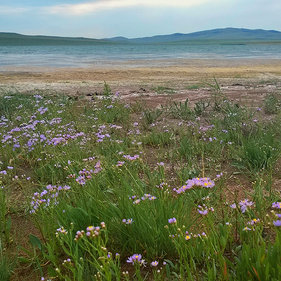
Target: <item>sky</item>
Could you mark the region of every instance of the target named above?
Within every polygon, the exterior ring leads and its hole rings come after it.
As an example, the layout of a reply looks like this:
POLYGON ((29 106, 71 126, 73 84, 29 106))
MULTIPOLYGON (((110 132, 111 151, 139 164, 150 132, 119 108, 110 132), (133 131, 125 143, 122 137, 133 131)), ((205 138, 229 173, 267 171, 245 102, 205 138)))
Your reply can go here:
POLYGON ((182 33, 187 33, 218 28, 231 27, 257 29, 272 29, 281 31, 281 0, 47 0, 0 0, 0 32, 13 32, 34 35, 79 36, 94 38, 105 38, 119 36, 124 36, 130 38, 150 36, 161 34, 182 33))

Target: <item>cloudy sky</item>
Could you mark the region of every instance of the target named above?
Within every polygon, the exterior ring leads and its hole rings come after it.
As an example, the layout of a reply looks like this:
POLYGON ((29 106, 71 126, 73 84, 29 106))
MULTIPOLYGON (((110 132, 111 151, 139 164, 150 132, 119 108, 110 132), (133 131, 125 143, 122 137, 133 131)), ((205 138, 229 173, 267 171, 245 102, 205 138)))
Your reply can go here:
POLYGON ((117 36, 136 37, 149 36, 159 34, 167 34, 179 32, 186 33, 215 28, 232 27, 256 28, 281 30, 281 0, 0 0, 0 31, 15 32, 26 34, 37 34, 67 36, 82 36, 96 38, 101 38, 117 36))

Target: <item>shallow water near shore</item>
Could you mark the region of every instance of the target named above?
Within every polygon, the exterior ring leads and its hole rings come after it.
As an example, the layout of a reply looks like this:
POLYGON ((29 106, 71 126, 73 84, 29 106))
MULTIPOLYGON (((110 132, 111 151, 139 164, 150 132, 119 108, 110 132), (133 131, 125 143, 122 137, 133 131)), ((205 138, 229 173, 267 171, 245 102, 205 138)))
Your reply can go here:
POLYGON ((214 59, 218 60, 223 59, 281 59, 281 44, 273 44, 269 43, 259 44, 239 44, 235 45, 213 44, 190 45, 188 44, 179 43, 175 44, 113 44, 82 46, 0 46, 0 69, 4 69, 8 66, 13 66, 17 67, 26 66, 67 67, 72 67, 117 66, 122 65, 138 67, 147 66, 168 66, 176 62, 180 64, 181 60, 192 59, 214 59))

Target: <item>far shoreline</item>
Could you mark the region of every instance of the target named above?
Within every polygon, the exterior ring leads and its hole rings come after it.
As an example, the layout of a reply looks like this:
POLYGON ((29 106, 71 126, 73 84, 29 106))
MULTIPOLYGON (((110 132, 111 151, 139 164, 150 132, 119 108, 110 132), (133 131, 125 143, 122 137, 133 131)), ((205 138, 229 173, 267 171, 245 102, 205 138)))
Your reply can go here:
POLYGON ((252 57, 247 57, 243 58, 239 57, 231 57, 227 58, 223 57, 213 58, 206 58, 202 57, 200 58, 184 58, 148 59, 114 60, 103 60, 81 64, 76 63, 70 64, 63 64, 59 65, 45 64, 40 65, 29 63, 31 64, 21 64, 21 63, 9 65, 0 65, 0 73, 21 71, 36 72, 49 72, 63 70, 101 70, 99 69, 111 70, 115 69, 117 70, 151 68, 155 69, 159 68, 182 67, 189 67, 193 68, 202 67, 228 67, 251 66, 277 66, 281 65, 281 58, 252 57))

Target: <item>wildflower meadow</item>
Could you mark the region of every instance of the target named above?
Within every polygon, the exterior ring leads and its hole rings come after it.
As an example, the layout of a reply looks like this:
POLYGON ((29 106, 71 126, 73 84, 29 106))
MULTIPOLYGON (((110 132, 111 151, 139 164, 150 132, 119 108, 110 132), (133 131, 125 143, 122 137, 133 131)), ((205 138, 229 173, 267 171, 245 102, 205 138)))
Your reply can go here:
POLYGON ((209 280, 238 280, 277 281, 281 278, 281 94, 270 94, 259 107, 247 107, 229 100, 225 97, 217 84, 212 88, 210 98, 191 104, 188 100, 154 108, 149 107, 140 101, 128 104, 119 93, 112 93, 107 84, 102 95, 88 98, 37 93, 27 94, 1 94, 0 102, 0 280, 64 280, 69 281, 114 280, 209 280))

